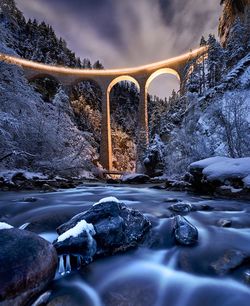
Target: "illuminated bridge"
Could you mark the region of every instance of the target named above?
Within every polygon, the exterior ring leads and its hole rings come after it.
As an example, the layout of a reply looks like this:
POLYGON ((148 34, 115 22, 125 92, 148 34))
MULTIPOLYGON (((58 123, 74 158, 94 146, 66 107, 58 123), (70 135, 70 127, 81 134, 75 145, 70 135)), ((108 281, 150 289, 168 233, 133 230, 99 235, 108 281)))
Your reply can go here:
POLYGON ((81 81, 93 81, 99 85, 102 92, 102 112, 101 135, 100 162, 106 170, 112 170, 112 149, 111 138, 110 115, 110 92, 114 85, 121 81, 130 81, 137 85, 140 92, 138 127, 137 133, 138 137, 137 160, 137 171, 140 171, 140 167, 142 160, 143 153, 147 146, 148 142, 148 126, 147 103, 147 94, 150 83, 158 76, 162 74, 170 74, 175 75, 180 82, 181 87, 183 79, 186 65, 191 61, 201 56, 207 52, 207 47, 201 47, 180 56, 150 64, 131 68, 117 69, 92 70, 84 69, 78 69, 47 65, 4 54, 0 54, 0 60, 12 64, 20 66, 24 69, 24 74, 28 80, 44 77, 51 77, 55 79, 64 86, 67 90, 81 81))

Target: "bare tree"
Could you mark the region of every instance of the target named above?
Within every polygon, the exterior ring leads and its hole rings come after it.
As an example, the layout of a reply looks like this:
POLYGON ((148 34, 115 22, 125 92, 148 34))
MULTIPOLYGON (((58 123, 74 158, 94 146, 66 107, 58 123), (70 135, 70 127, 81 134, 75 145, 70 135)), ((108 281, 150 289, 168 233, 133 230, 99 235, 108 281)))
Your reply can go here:
POLYGON ((250 123, 248 122, 248 118, 250 110, 250 106, 248 100, 247 94, 243 94, 239 92, 235 92, 226 95, 220 109, 218 109, 217 114, 220 124, 223 128, 224 135, 228 148, 228 152, 230 156, 234 158, 239 157, 243 157, 249 155, 250 142, 250 123))

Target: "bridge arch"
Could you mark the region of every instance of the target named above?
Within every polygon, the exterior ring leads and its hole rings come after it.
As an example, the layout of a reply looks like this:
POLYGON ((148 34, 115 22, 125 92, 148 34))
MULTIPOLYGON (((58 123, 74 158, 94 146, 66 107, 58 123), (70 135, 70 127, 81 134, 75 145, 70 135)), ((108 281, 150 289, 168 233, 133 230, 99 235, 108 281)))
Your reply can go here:
MULTIPOLYGON (((105 141, 108 145, 106 160, 106 164, 108 164, 108 165, 107 169, 111 170, 114 162, 115 162, 115 160, 113 154, 115 154, 119 151, 113 151, 112 147, 112 143, 113 143, 114 145, 115 141, 112 142, 111 118, 111 106, 110 108, 111 100, 111 94, 113 87, 119 83, 124 81, 133 83, 137 88, 140 93, 140 85, 138 81, 133 77, 129 75, 121 75, 111 80, 108 84, 106 90, 106 96, 105 103, 103 106, 102 112, 103 120, 103 126, 106 126, 106 128, 103 136, 105 137, 105 141)), ((120 167, 124 162, 124 161, 119 164, 113 166, 118 167, 120 167)))
MULTIPOLYGON (((70 84, 71 87, 77 86, 78 84, 86 82, 89 82, 96 85, 96 87, 100 88, 101 90, 102 88, 102 87, 100 83, 93 77, 89 76, 84 76, 86 77, 78 77, 73 80, 70 84)), ((102 94, 104 94, 103 92, 102 90, 102 94)))
POLYGON ((170 74, 176 76, 179 81, 181 81, 181 78, 178 72, 175 70, 171 68, 164 68, 157 70, 149 76, 149 77, 146 82, 145 89, 147 93, 148 91, 148 89, 152 81, 157 77, 164 74, 170 74))
POLYGON ((31 82, 38 79, 43 79, 47 78, 55 81, 59 84, 61 84, 60 80, 55 76, 53 74, 45 73, 35 73, 37 74, 27 75, 27 78, 28 82, 31 82))
POLYGON ((36 73, 38 74, 34 74, 27 78, 29 83, 30 84, 31 84, 34 89, 41 95, 43 100, 48 102, 52 102, 60 86, 62 85, 59 79, 52 75, 48 73, 36 73))
POLYGON ((134 78, 128 75, 122 75, 124 76, 120 76, 112 80, 109 85, 107 91, 107 95, 109 95, 113 87, 118 83, 122 81, 126 81, 134 83, 138 88, 140 92, 140 86, 138 81, 134 78))

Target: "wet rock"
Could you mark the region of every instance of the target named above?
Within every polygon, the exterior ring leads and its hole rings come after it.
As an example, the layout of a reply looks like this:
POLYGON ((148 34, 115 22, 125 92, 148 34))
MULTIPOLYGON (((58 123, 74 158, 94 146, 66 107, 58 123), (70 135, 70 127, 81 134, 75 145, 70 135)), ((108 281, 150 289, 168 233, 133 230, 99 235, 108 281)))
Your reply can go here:
MULTIPOLYGON (((58 296, 53 298, 48 304, 45 305, 49 306, 81 306, 83 305, 83 301, 77 301, 77 300, 74 296, 65 294, 65 295, 58 296)), ((84 306, 86 305, 85 303, 84 306)))
POLYGON ((182 245, 193 245, 197 243, 198 239, 198 231, 195 226, 190 223, 187 219, 179 215, 174 218, 174 234, 176 241, 182 245))
POLYGON ((230 271, 235 269, 239 267, 245 262, 250 260, 249 256, 243 252, 239 250, 227 250, 224 255, 214 262, 211 265, 212 270, 217 274, 221 276, 224 275, 228 274, 230 271))
POLYGON ((179 199, 173 198, 167 198, 164 202, 172 203, 176 203, 181 202, 179 199))
POLYGON ((150 180, 149 176, 145 175, 146 174, 142 174, 134 173, 136 174, 132 174, 124 175, 121 179, 122 183, 127 184, 143 184, 149 181, 150 180))
POLYGON ((243 275, 244 279, 244 282, 249 285, 250 285, 250 270, 246 270, 244 273, 244 277, 243 275))
POLYGON ((33 233, 23 230, 13 228, 9 229, 4 229, 0 230, 0 301, 0 305, 24 305, 29 300, 44 290, 49 283, 54 277, 57 265, 57 255, 53 246, 42 238, 33 233))
POLYGON ((207 181, 204 177, 203 174, 203 170, 204 168, 199 165, 196 166, 196 165, 191 164, 189 167, 189 176, 186 176, 186 178, 187 182, 191 184, 191 186, 195 192, 205 195, 212 195, 217 187, 220 185, 220 182, 216 181, 212 182, 207 181))
POLYGON ((50 185, 46 183, 45 182, 42 186, 42 190, 45 192, 56 192, 57 191, 56 188, 55 188, 50 185))
MULTIPOLYGON (((89 224, 93 225, 95 233, 92 235, 96 243, 96 250, 95 257, 116 254, 114 253, 125 251, 130 248, 136 247, 144 237, 146 233, 150 229, 151 225, 150 221, 137 210, 129 208, 124 204, 111 196, 110 200, 102 202, 92 207, 86 212, 78 214, 66 223, 57 228, 58 235, 61 235, 66 232, 77 226, 78 223, 84 220, 89 224)), ((89 235, 84 231, 74 238, 74 254, 79 254, 84 255, 87 249, 86 245, 88 243, 85 238, 89 235)), ((71 244, 73 240, 70 238, 63 241, 59 249, 57 240, 54 244, 60 253, 69 254, 72 252, 71 244)))
POLYGON ((12 181, 15 185, 19 185, 21 183, 27 180, 27 179, 24 173, 22 172, 16 172, 12 177, 12 181))
POLYGON ((162 185, 154 185, 148 188, 158 190, 163 190, 166 188, 162 185))
POLYGON ((211 206, 206 204, 202 204, 202 205, 197 206, 197 210, 206 211, 210 211, 214 210, 214 207, 211 206))
POLYGON ((160 184, 165 183, 166 177, 162 176, 157 176, 159 177, 151 177, 150 179, 150 183, 155 184, 160 184))
POLYGON ((117 179, 110 178, 106 180, 106 183, 109 184, 120 184, 121 182, 121 180, 117 179))
POLYGON ((221 227, 231 227, 232 223, 232 221, 230 220, 225 219, 221 219, 218 221, 218 225, 221 227))
POLYGON ((181 181, 175 180, 167 179, 165 183, 165 188, 172 191, 186 191, 190 189, 190 184, 191 183, 187 182, 180 180, 181 181))
POLYGON ((195 210, 191 204, 189 203, 178 203, 171 205, 168 209, 175 212, 183 213, 187 213, 193 210, 195 210))
POLYGON ((21 201, 26 202, 36 202, 37 200, 37 198, 33 197, 29 197, 25 198, 21 201))
POLYGON ((48 291, 44 293, 35 300, 36 301, 32 303, 32 306, 43 306, 47 305, 47 301, 48 302, 52 292, 50 291, 48 291))

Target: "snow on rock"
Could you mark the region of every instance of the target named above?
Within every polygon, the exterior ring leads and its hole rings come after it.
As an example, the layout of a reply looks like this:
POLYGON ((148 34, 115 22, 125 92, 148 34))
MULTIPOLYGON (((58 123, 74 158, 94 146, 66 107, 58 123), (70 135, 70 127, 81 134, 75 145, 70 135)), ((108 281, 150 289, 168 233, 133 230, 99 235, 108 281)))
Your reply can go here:
POLYGON ((212 157, 208 158, 198 161, 195 162, 190 165, 190 168, 196 168, 203 169, 217 162, 224 161, 230 158, 225 157, 217 156, 216 157, 212 157))
POLYGON ((0 230, 6 229, 10 229, 14 227, 4 222, 0 222, 0 230))
POLYGON ((102 199, 96 203, 93 204, 93 206, 94 206, 104 203, 110 202, 121 203, 116 197, 110 196, 111 197, 106 197, 102 199))
POLYGON ((0 177, 2 177, 6 183, 13 184, 13 179, 16 175, 20 175, 21 174, 24 178, 28 180, 39 179, 43 180, 44 179, 48 179, 48 176, 43 174, 39 172, 34 172, 26 171, 21 169, 17 169, 15 170, 6 170, 0 171, 0 177))
POLYGON ((217 180, 223 182, 227 179, 232 179, 236 178, 243 179, 244 183, 247 184, 249 183, 250 169, 250 157, 242 158, 235 158, 221 157, 217 156, 219 157, 214 157, 205 159, 197 162, 195 162, 190 165, 190 169, 199 168, 204 170, 202 172, 208 181, 213 181, 217 180))
POLYGON ((225 159, 215 163, 211 164, 203 170, 203 174, 207 177, 208 180, 217 180, 224 181, 225 179, 234 178, 244 178, 250 174, 250 158, 243 158, 231 159, 225 158, 225 159))
POLYGON ((84 230, 90 238, 91 237, 94 235, 95 235, 95 230, 93 225, 88 223, 84 220, 81 220, 72 228, 62 234, 58 237, 57 242, 61 242, 71 237, 78 237, 84 230))

